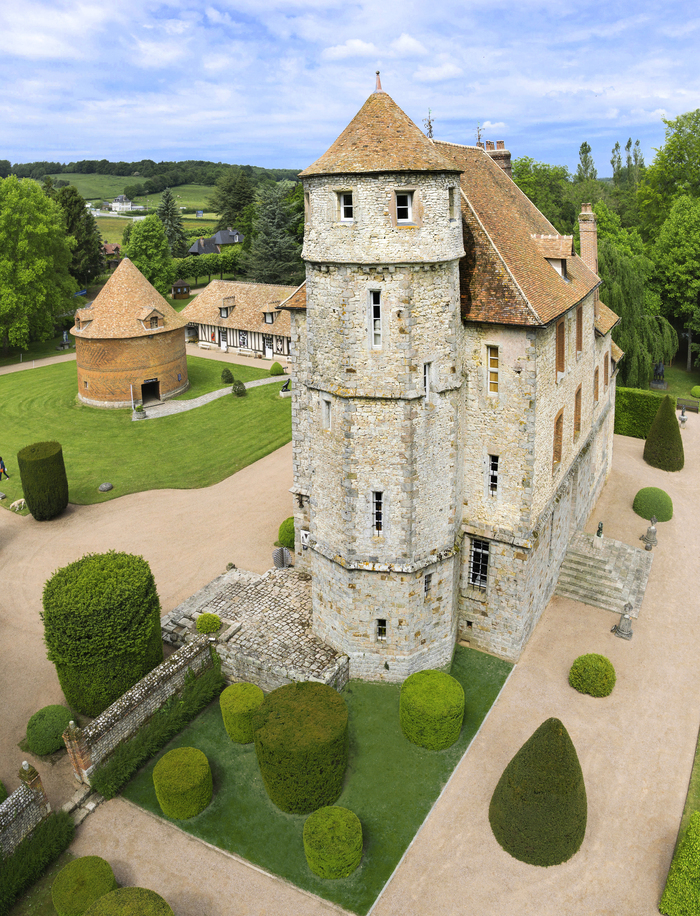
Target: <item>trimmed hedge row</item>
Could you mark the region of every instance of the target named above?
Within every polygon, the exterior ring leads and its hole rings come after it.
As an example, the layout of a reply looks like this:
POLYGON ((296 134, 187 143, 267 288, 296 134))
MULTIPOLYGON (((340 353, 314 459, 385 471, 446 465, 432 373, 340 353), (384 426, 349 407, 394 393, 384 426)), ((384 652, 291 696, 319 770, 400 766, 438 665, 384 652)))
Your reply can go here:
POLYGON ((423 670, 410 675, 402 684, 400 696, 400 722, 403 733, 407 739, 418 746, 434 750, 443 750, 454 744, 459 737, 465 710, 465 697, 462 685, 447 673, 435 670, 423 670))
POLYGON ((142 557, 111 551, 104 554, 89 554, 55 572, 45 585, 43 595, 43 620, 49 660, 55 664, 60 684, 69 706, 91 717, 99 714, 163 660, 163 649, 160 624, 160 605, 153 576, 148 564, 142 557))
POLYGON ((16 899, 29 887, 37 881, 44 871, 72 842, 75 828, 72 817, 62 810, 51 814, 37 825, 29 836, 22 841, 10 856, 3 860, 0 870, 0 916, 7 916, 16 899))
POLYGON ((84 916, 173 916, 173 911, 164 899, 154 891, 148 889, 135 887, 123 887, 111 892, 97 901, 85 912, 84 916))
POLYGON ((232 741, 239 744, 247 744, 254 742, 253 723, 253 716, 264 700, 264 693, 260 687, 251 683, 237 683, 229 686, 221 693, 219 701, 225 730, 232 741))
POLYGON ((156 796, 162 811, 168 817, 179 820, 188 819, 200 813, 210 804, 213 796, 213 784, 211 770, 207 757, 201 750, 190 747, 181 747, 169 751, 158 761, 153 771, 153 780, 156 796))
POLYGON ((515 755, 505 769, 493 794, 489 809, 489 820, 495 837, 504 850, 518 860, 534 865, 549 866, 565 862, 578 851, 585 836, 587 817, 587 800, 583 776, 577 754, 566 729, 560 720, 551 717, 542 724, 515 755))
POLYGON ((271 692, 253 715, 253 727, 256 753, 265 788, 271 800, 284 811, 291 813, 307 813, 334 802, 340 794, 347 763, 347 741, 348 711, 344 700, 331 686, 310 682, 302 682, 283 686, 271 692))
POLYGON ((681 470, 684 466, 684 448, 679 426, 675 411, 675 400, 667 395, 661 402, 647 437, 643 455, 645 461, 652 466, 661 469, 672 472, 681 470))
POLYGON ((295 542, 294 517, 289 517, 282 522, 279 528, 278 535, 278 540, 281 546, 285 547, 292 551, 294 550, 295 542))
POLYGON ((89 907, 96 901, 117 888, 117 883, 111 865, 99 856, 83 856, 67 864, 59 873, 51 886, 51 900, 58 916, 82 916, 89 907))
POLYGON ((694 812, 690 818, 686 832, 675 852, 669 871, 664 891, 658 909, 664 916, 697 916, 700 912, 700 812, 694 812))
POLYGON ((650 520, 654 515, 659 522, 669 521, 673 515, 673 504, 671 498, 666 492, 659 488, 653 487, 647 487, 638 491, 633 502, 633 511, 645 520, 650 520))
POLYGON ((310 869, 321 878, 336 879, 347 877, 357 868, 361 861, 363 849, 363 835, 361 822, 355 813, 342 807, 326 806, 316 810, 306 819, 303 830, 303 842, 306 859, 310 869))
POLYGON ((64 746, 63 734, 73 716, 69 709, 60 705, 49 705, 41 709, 32 716, 28 722, 26 735, 27 745, 32 753, 41 756, 50 754, 64 746))
POLYGON ((614 433, 621 435, 646 439, 659 407, 661 396, 651 391, 629 388, 617 387, 616 392, 614 433))
POLYGON ((69 491, 61 444, 55 441, 48 441, 31 444, 21 449, 17 454, 17 460, 23 492, 27 507, 35 519, 39 521, 52 519, 64 511, 68 503, 69 491))
POLYGON ((580 693, 588 694, 594 697, 605 697, 610 695, 616 683, 616 674, 613 664, 604 656, 594 653, 590 653, 578 657, 574 662, 570 670, 568 679, 570 685, 580 693))

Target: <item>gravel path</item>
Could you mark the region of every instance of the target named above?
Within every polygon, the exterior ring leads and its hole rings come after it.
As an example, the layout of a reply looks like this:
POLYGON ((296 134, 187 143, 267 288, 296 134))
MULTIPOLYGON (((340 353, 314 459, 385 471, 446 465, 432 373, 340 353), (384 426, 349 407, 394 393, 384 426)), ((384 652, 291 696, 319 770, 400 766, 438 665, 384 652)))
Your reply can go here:
MULTIPOLYGON (((197 398, 180 400, 169 400, 144 409, 142 419, 152 419, 176 414, 188 411, 227 395, 231 396, 232 386, 227 387, 208 393, 197 398)), ((283 382, 284 378, 278 376, 255 380, 245 383, 246 389, 283 382)))

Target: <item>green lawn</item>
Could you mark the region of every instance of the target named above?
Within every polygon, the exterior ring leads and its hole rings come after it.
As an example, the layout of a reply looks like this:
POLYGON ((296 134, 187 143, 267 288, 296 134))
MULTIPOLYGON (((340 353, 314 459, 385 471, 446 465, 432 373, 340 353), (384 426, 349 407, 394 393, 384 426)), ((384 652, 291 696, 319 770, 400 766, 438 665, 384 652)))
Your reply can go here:
MULTIPOLYGON (((21 350, 15 347, 9 347, 7 356, 2 356, 0 351, 0 367, 12 365, 18 365, 49 357, 60 355, 61 351, 57 351, 56 347, 62 342, 62 335, 43 342, 34 342, 29 344, 28 350, 21 350)), ((70 342, 73 343, 73 338, 69 335, 70 342)))
POLYGON ((221 381, 221 373, 224 368, 229 368, 236 379, 246 382, 269 377, 269 370, 265 368, 258 368, 253 366, 239 365, 188 355, 187 359, 190 388, 184 393, 176 398, 176 400, 191 399, 227 386, 221 381))
POLYGON ((114 216, 100 216, 96 218, 97 226, 101 236, 103 243, 121 244, 124 231, 128 224, 130 226, 130 220, 114 216))
POLYGON ((55 181, 63 180, 76 187, 81 196, 87 201, 106 200, 113 199, 123 193, 125 185, 131 184, 139 180, 124 176, 103 175, 95 173, 90 174, 76 173, 63 173, 51 176, 55 181))
MULTIPOLYGON (((191 820, 175 822, 184 830, 276 874, 313 893, 359 914, 367 913, 436 800, 496 698, 511 669, 510 663, 470 649, 457 648, 451 674, 461 681, 466 693, 466 716, 460 739, 452 748, 438 753, 417 747, 404 738, 399 725, 399 685, 352 681, 343 693, 349 708, 349 762, 343 791, 337 803, 354 811, 362 821, 365 843, 362 865, 347 879, 324 881, 309 871, 303 851, 302 832, 305 817, 283 813, 269 801, 260 776, 253 745, 235 745, 227 738, 216 701, 162 751, 181 746, 197 746, 208 756, 214 777, 215 799, 205 811, 191 820)), ((152 772, 159 755, 124 789, 124 796, 148 810, 161 815, 153 788, 152 772)))
POLYGON ((696 386, 700 385, 700 370, 694 370, 687 372, 684 368, 680 367, 669 367, 665 368, 664 378, 668 384, 668 388, 666 392, 674 397, 691 397, 691 389, 696 386))
MULTIPOLYGON (((107 410, 88 407, 77 402, 76 363, 68 362, 0 376, 0 402, 3 408, 2 452, 11 480, 3 480, 2 489, 9 497, 1 503, 6 507, 22 495, 15 457, 20 448, 37 441, 56 439, 62 443, 69 484, 70 502, 89 505, 130 493, 163 488, 197 488, 214 484, 287 443, 291 438, 291 400, 278 397, 279 386, 274 384, 251 390, 245 398, 224 397, 189 412, 164 418, 132 422, 130 410, 107 410), (98 493, 97 486, 108 480, 115 488, 107 494, 98 493)), ((214 379, 221 371, 221 363, 195 358, 192 397, 222 385, 214 379)), ((244 369, 254 375, 262 370, 234 367, 233 371, 242 378, 244 369)))

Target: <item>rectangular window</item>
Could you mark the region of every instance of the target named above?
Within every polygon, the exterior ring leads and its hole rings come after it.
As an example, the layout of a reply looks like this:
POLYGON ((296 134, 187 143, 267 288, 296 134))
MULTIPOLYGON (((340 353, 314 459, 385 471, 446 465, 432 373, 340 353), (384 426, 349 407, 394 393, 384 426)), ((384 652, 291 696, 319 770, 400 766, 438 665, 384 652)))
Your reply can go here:
POLYGON ((326 396, 322 396, 321 404, 322 412, 322 423, 323 429, 329 430, 331 427, 331 405, 332 403, 330 397, 326 396))
POLYGON ((581 386, 579 386, 576 391, 575 397, 574 418, 574 439, 577 438, 581 431, 581 413, 582 391, 581 386))
POLYGON ((498 376, 499 364, 499 360, 498 347, 494 346, 487 346, 488 375, 488 390, 489 394, 498 393, 499 387, 499 380, 498 376))
POLYGON ((597 404, 599 400, 599 370, 597 366, 594 372, 593 391, 593 396, 594 404, 597 404))
POLYGON ((566 342, 566 338, 565 319, 561 319, 558 323, 556 329, 556 360, 557 382, 565 372, 566 358, 565 360, 566 342))
POLYGON ((449 188, 449 219, 457 219, 457 188, 449 188))
POLYGON ((386 619, 377 619, 376 624, 376 635, 377 641, 386 641, 387 635, 387 623, 386 619))
POLYGON ((373 532, 375 536, 381 535, 383 531, 383 492, 379 491, 373 491, 372 496, 372 516, 373 532))
POLYGON ((471 546, 469 580, 472 585, 482 589, 487 587, 489 552, 489 543, 483 540, 473 539, 471 546))
POLYGON ((87 389, 88 387, 88 382, 86 379, 84 382, 84 388, 87 389))
POLYGON ((432 583, 432 573, 426 573, 424 577, 424 595, 427 596, 431 593, 432 583))
POLYGON ((563 410, 560 411, 555 420, 554 429, 553 454, 553 469, 557 468, 561 462, 562 456, 563 430, 563 410))
POLYGON ((576 345, 577 353, 581 353, 583 349, 583 306, 578 306, 576 313, 576 345))
POLYGON ((220 310, 220 317, 223 318, 227 318, 228 316, 228 307, 221 307, 220 310))
POLYGON ((370 293, 370 309, 371 335, 372 347, 375 349, 381 348, 382 344, 381 298, 381 292, 373 289, 370 293))
POLYGON ((428 398, 430 394, 430 385, 431 367, 431 363, 424 363, 423 368, 423 384, 425 397, 428 398))
POLYGON ((274 322, 274 313, 271 313, 267 312, 263 314, 265 315, 265 323, 269 324, 273 324, 274 322))
POLYGON ((412 222, 412 204, 413 192, 396 192, 396 218, 397 222, 412 222))
POLYGON ((498 483, 499 455, 489 455, 488 458, 489 463, 488 486, 489 494, 494 497, 497 495, 498 483))
POLYGON ((607 352, 604 357, 604 389, 607 390, 609 383, 609 355, 607 352))
POLYGON ((340 217, 341 221, 351 222, 354 218, 353 196, 352 192, 344 192, 339 195, 340 213, 340 217))
POLYGON ((305 220, 307 223, 310 222, 311 215, 311 211, 310 196, 309 192, 304 192, 304 200, 305 220))
POLYGON ((150 320, 150 328, 153 329, 157 329, 158 327, 158 318, 153 316, 150 320))

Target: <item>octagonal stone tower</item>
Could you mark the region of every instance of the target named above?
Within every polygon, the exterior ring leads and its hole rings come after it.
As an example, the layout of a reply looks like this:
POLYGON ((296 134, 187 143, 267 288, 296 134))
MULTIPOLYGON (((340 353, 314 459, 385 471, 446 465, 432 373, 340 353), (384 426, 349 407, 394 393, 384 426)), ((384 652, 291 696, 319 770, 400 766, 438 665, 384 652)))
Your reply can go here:
POLYGON ((459 260, 464 254, 460 213, 459 172, 376 83, 378 87, 343 133, 323 156, 301 173, 305 188, 306 222, 303 256, 307 273, 305 310, 291 307, 294 356, 293 414, 297 544, 305 544, 297 559, 313 574, 313 631, 327 643, 350 656, 350 676, 400 680, 416 670, 449 663, 456 639, 462 466, 460 430, 465 397, 460 335, 459 260))

